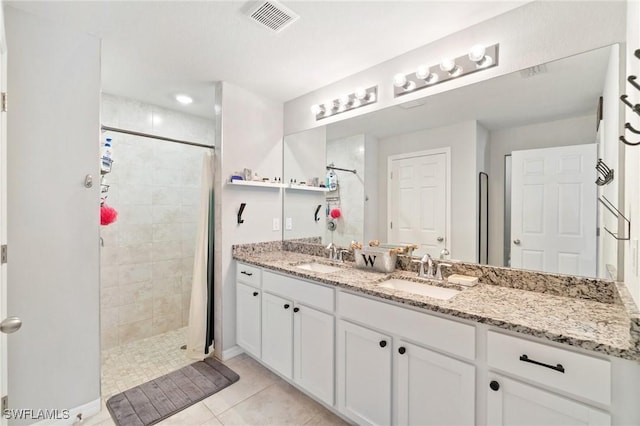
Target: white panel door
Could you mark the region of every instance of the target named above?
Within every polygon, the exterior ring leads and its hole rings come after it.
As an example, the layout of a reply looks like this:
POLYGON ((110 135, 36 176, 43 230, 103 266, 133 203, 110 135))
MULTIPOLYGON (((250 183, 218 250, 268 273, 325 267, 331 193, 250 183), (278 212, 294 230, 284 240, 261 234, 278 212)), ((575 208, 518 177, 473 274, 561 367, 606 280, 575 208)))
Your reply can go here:
POLYGON ((268 365, 273 368, 284 376, 290 379, 292 378, 293 356, 293 343, 292 302, 266 292, 262 294, 262 360, 268 365))
POLYGON ((261 357, 261 299, 260 290, 254 287, 238 282, 236 283, 237 327, 237 344, 249 353, 259 358, 261 357))
POLYGON ((428 253, 434 256, 439 254, 441 249, 446 247, 447 223, 447 187, 446 183, 447 175, 447 153, 436 153, 428 155, 419 155, 401 158, 392 158, 389 191, 389 242, 401 244, 418 244, 419 248, 416 254, 428 253))
POLYGON ((398 391, 398 407, 397 424, 402 425, 431 425, 435 426, 458 425, 473 425, 475 421, 475 367, 471 365, 406 342, 400 341, 395 355, 398 363, 397 387, 398 391))
POLYGON ((329 405, 334 406, 334 379, 335 375, 334 364, 334 316, 303 305, 296 305, 294 309, 294 381, 309 392, 329 405))
MULTIPOLYGON (((6 128, 6 112, 0 112, 0 245, 7 245, 7 151, 6 128)), ((7 51, 4 22, 3 7, 3 2, 0 0, 0 92, 6 92, 7 60, 7 51)), ((7 358, 7 339, 6 334, 0 332, 0 397, 7 395, 7 375, 8 371, 7 358)), ((6 263, 0 263, 0 321, 7 317, 7 267, 6 263)), ((6 425, 7 421, 4 416, 0 416, 0 425, 6 425)))
POLYGON ((514 381, 498 375, 493 375, 491 383, 493 387, 488 390, 488 406, 487 415, 488 425, 523 426, 606 426, 611 424, 610 415, 594 408, 520 382, 514 381))
POLYGON ((596 276, 597 269, 596 236, 597 192, 595 168, 597 149, 595 144, 517 151, 512 152, 511 267, 549 272, 585 276, 596 276))
POLYGON ((392 387, 391 371, 392 361, 392 343, 390 337, 363 327, 341 320, 338 322, 337 345, 337 355, 338 407, 341 412, 359 425, 391 425, 391 409, 392 387))

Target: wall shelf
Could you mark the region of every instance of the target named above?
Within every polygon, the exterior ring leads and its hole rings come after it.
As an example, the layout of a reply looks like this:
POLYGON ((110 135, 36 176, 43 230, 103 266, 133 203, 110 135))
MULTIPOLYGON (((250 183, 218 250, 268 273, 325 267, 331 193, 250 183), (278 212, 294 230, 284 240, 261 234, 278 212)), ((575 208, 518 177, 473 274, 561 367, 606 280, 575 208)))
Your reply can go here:
POLYGON ((299 191, 318 192, 330 192, 327 188, 302 185, 294 184, 289 184, 285 186, 285 189, 297 190, 299 191))
POLYGON ((285 188, 287 184, 266 182, 255 181, 233 180, 235 181, 228 180, 226 183, 231 186, 259 187, 268 188, 285 188))

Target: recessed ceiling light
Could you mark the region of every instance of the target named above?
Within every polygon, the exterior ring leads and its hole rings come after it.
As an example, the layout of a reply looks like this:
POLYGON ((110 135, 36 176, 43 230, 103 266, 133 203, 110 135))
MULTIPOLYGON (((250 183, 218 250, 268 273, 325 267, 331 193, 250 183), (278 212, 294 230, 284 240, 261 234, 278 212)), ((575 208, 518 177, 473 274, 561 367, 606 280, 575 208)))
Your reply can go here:
POLYGON ((190 97, 189 96, 180 94, 181 95, 176 95, 175 97, 178 102, 185 105, 191 104, 193 101, 194 100, 190 97))

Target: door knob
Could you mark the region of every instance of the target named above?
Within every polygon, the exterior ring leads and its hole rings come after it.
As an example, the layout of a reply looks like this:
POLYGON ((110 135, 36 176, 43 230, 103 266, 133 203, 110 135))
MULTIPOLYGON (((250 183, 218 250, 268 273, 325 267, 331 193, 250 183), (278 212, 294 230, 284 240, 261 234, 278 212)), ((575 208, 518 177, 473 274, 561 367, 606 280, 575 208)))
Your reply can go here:
POLYGON ((512 242, 516 245, 520 245, 521 241, 518 239, 516 239, 512 242))
POLYGON ((22 322, 20 318, 16 317, 8 317, 0 323, 0 332, 7 334, 13 333, 17 331, 21 328, 22 322))
POLYGON ((437 240, 439 242, 443 242, 444 240, 444 238, 442 237, 438 237, 437 240))

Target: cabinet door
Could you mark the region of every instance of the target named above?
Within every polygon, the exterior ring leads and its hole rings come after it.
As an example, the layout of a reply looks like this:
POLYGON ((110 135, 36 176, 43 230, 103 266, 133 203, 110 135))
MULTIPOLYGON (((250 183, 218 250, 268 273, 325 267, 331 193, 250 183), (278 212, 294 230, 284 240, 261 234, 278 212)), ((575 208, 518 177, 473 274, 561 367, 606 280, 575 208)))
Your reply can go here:
POLYGON ((338 365, 338 406, 340 411, 358 424, 389 425, 391 421, 391 406, 392 384, 391 378, 392 358, 392 341, 390 337, 363 327, 341 320, 338 323, 337 361, 338 365))
POLYGON ((398 391, 398 425, 473 425, 475 421, 475 367, 471 365, 431 351, 415 345, 400 341, 395 355, 398 367, 397 387, 398 391))
POLYGON ((236 286, 237 293, 236 297, 237 309, 237 341, 238 345, 251 354, 259 358, 261 355, 261 299, 260 290, 237 281, 236 286))
POLYGON ((522 425, 569 426, 586 425, 601 426, 610 425, 611 421, 609 414, 589 406, 534 387, 529 385, 502 377, 494 374, 491 379, 488 391, 488 425, 522 425))
POLYGON ((294 381, 332 407, 334 403, 334 320, 333 316, 304 305, 297 305, 294 309, 294 381))
POLYGON ((262 360, 268 365, 286 377, 292 379, 293 336, 292 313, 293 307, 293 303, 289 300, 264 292, 262 298, 262 360))

